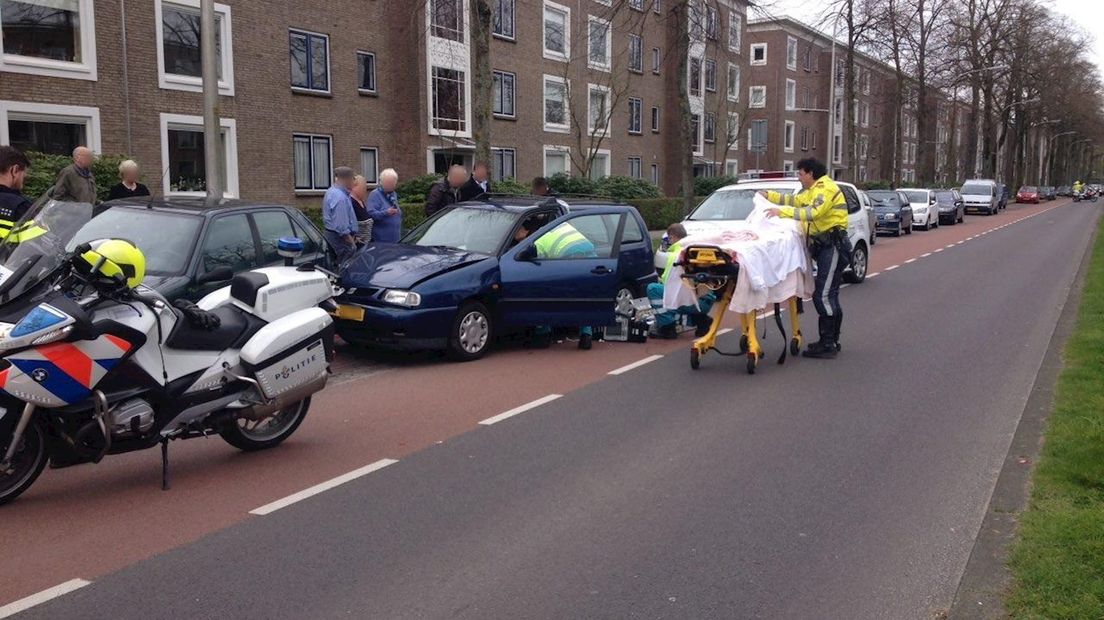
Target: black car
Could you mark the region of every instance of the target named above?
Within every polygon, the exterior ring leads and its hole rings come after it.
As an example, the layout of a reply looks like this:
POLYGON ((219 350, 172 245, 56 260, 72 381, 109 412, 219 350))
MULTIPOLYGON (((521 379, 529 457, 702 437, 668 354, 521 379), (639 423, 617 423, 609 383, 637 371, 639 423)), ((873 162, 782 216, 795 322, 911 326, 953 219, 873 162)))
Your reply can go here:
POLYGON ((297 264, 311 262, 329 268, 333 266, 332 258, 320 232, 299 210, 286 206, 226 199, 209 208, 201 198, 159 198, 155 199, 123 199, 104 203, 96 208, 93 218, 76 234, 70 245, 103 238, 118 237, 133 241, 145 255, 147 268, 144 284, 157 290, 170 300, 182 298, 194 301, 217 289, 227 285, 236 273, 266 266, 283 265, 284 259, 277 253, 277 240, 282 237, 299 237, 305 244, 304 253, 296 260, 297 264))
POLYGON ((935 197, 938 210, 940 223, 954 224, 963 222, 965 213, 964 201, 958 190, 952 189, 947 190, 936 190, 935 197))
POLYGON ((1049 201, 1057 199, 1057 189, 1053 186, 1044 186, 1039 188, 1040 194, 1041 199, 1049 201))
POLYGON ((902 192, 891 190, 872 190, 867 192, 874 210, 876 219, 876 232, 881 233, 885 232, 898 236, 905 234, 911 234, 913 226, 913 215, 911 206, 907 197, 902 192))
POLYGON ((1072 197, 1074 193, 1072 187, 1073 186, 1059 186, 1057 189, 1057 195, 1061 197, 1072 197))

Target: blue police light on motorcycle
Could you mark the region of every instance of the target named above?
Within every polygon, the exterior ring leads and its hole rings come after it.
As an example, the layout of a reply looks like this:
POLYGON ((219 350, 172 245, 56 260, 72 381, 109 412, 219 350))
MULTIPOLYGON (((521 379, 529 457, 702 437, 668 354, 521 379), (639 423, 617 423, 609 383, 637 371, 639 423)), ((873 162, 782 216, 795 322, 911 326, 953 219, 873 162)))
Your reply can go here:
POLYGON ((282 237, 278 239, 277 246, 278 254, 283 257, 288 258, 295 258, 302 254, 305 246, 303 241, 297 237, 282 237))
POLYGON ((70 319, 68 315, 48 305, 42 304, 35 308, 16 324, 9 335, 14 338, 32 334, 61 324, 70 319))

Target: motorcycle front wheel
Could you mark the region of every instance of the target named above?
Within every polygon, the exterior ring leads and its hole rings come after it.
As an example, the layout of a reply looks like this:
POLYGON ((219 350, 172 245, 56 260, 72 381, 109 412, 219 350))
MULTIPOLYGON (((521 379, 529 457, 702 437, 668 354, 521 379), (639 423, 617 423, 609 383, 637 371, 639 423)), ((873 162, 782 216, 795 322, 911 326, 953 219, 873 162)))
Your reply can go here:
POLYGON ((229 423, 220 430, 220 435, 227 443, 243 451, 255 451, 274 447, 292 435, 304 419, 310 407, 311 399, 308 397, 281 410, 268 418, 258 421, 239 419, 229 423))
MULTIPOLYGON (((0 506, 12 501, 31 486, 44 469, 48 459, 46 448, 46 441, 45 430, 41 421, 35 420, 27 426, 11 462, 9 472, 0 472, 0 506)), ((0 456, 6 453, 8 446, 8 441, 0 439, 0 456)))

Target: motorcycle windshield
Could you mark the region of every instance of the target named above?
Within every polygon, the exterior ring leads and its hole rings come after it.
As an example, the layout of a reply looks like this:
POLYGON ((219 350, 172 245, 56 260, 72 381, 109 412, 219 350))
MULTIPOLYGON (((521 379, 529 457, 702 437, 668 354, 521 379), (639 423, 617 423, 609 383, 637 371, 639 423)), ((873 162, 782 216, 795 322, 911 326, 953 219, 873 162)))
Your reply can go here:
POLYGON ((64 202, 43 195, 12 228, 10 233, 0 244, 0 304, 17 297, 45 280, 66 261, 66 245, 82 227, 90 221, 93 215, 93 205, 86 203, 64 202))

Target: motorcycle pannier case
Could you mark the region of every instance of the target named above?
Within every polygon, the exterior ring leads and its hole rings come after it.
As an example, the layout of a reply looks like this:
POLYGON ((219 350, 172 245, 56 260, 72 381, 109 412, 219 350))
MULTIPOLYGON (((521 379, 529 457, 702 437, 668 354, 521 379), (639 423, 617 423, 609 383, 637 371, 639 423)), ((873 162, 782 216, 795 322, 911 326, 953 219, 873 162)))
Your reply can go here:
POLYGON ((311 383, 325 380, 333 353, 334 326, 329 313, 316 307, 298 311, 270 323, 257 332, 241 349, 241 358, 244 369, 255 376, 265 397, 273 399, 311 383))

